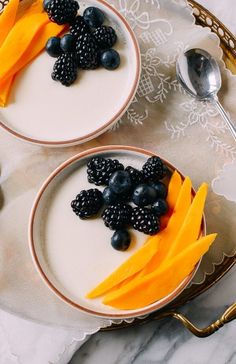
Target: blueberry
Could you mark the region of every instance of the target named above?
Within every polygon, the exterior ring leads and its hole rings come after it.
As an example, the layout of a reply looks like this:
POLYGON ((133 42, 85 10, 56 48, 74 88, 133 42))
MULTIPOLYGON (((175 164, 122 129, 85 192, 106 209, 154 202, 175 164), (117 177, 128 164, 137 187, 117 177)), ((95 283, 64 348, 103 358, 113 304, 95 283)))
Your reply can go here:
POLYGON ((136 205, 140 207, 144 207, 152 204, 157 199, 157 195, 156 190, 152 187, 146 184, 141 184, 136 187, 133 193, 132 200, 136 205))
POLYGON ((167 213, 169 209, 168 202, 167 204, 166 200, 159 198, 161 199, 159 199, 153 204, 152 209, 157 216, 159 216, 163 215, 167 213))
POLYGON ((109 186, 111 190, 117 194, 125 194, 129 192, 132 186, 132 184, 130 176, 128 172, 124 171, 116 171, 111 177, 109 181, 109 186))
POLYGON ((75 51, 75 45, 76 41, 75 37, 71 34, 66 34, 61 38, 60 43, 61 49, 65 52, 71 52, 75 51))
POLYGON ((44 0, 43 3, 43 7, 45 11, 46 11, 51 0, 44 0))
POLYGON ((102 52, 100 60, 102 66, 107 69, 110 70, 114 70, 119 67, 120 63, 120 57, 118 52, 113 49, 110 49, 103 52, 102 52))
POLYGON ((130 245, 131 239, 129 232, 126 230, 118 230, 116 231, 115 231, 111 239, 111 244, 113 248, 120 251, 124 251, 128 249, 129 245, 130 245))
POLYGON ((161 198, 165 199, 167 195, 167 188, 165 184, 161 182, 154 182, 151 184, 151 188, 152 187, 156 190, 157 194, 158 199, 159 198, 161 198))
POLYGON ((103 23, 105 19, 105 15, 104 14, 99 8, 95 7, 89 7, 85 9, 83 15, 84 21, 91 27, 95 28, 100 27, 103 23))
POLYGON ((115 193, 108 187, 106 187, 103 192, 103 199, 106 205, 112 205, 119 201, 119 196, 115 193))
POLYGON ((52 57, 58 57, 62 54, 62 50, 60 46, 60 38, 58 37, 53 37, 49 38, 46 44, 46 50, 48 54, 52 57))

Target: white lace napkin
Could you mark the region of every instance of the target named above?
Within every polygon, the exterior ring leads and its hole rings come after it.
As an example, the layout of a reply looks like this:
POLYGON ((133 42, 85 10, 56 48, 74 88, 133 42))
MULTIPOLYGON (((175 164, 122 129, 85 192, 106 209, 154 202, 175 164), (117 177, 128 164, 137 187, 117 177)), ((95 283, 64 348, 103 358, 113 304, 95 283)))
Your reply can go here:
MULTIPOLYGON (((84 330, 48 326, 31 322, 17 317, 4 311, 0 311, 0 364, 43 364, 52 363, 67 364, 73 354, 83 343, 87 338, 84 330)), ((200 2, 221 18, 236 34, 236 29, 234 17, 234 12, 229 12, 228 9, 235 9, 235 0, 225 0, 223 4, 217 0, 200 0, 200 2)), ((158 3, 158 0, 145 0, 146 12, 148 12, 149 3, 158 3)), ((142 18, 136 19, 132 21, 138 21, 145 25, 145 20, 146 14, 145 13, 142 18)), ((129 0, 120 0, 120 6, 124 6, 129 0)), ((201 115, 207 117, 207 111, 203 110, 201 115)), ((193 111, 192 118, 195 118, 198 114, 193 111)), ((130 117, 136 118, 135 113, 130 113, 130 117)), ((2 4, 6 2, 5 0, 0 0, 0 9, 2 4)), ((100 329, 98 327, 89 333, 95 332, 100 329)), ((175 0, 176 4, 184 1, 175 0)), ((204 117, 201 124, 204 126, 204 117)))

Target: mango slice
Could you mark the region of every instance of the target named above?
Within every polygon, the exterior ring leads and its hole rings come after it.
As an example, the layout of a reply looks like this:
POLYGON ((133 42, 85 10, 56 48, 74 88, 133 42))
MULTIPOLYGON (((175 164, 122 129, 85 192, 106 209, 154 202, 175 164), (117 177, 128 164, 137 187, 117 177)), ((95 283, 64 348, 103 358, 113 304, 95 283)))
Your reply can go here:
POLYGON ((0 16, 0 46, 1 46, 7 36, 14 24, 16 19, 16 16, 19 4, 19 0, 10 0, 9 2, 4 9, 3 13, 0 16))
MULTIPOLYGON (((130 277, 131 280, 133 275, 141 271, 148 263, 156 253, 158 257, 158 250, 161 243, 163 247, 170 245, 175 237, 190 206, 191 202, 191 180, 187 176, 181 188, 181 190, 174 211, 169 221, 167 228, 154 236, 149 238, 145 244, 139 249, 126 261, 112 273, 94 289, 86 295, 87 298, 95 298, 107 292, 130 277)), ((127 281, 123 283, 127 284, 127 281)))
MULTIPOLYGON (((12 67, 11 72, 14 75, 18 72, 30 62, 44 49, 46 41, 51 37, 59 35, 66 27, 63 25, 58 25, 55 23, 49 22, 51 23, 46 24, 36 37, 34 42, 31 43, 29 47, 24 54, 14 66, 12 67)), ((6 106, 8 99, 14 76, 11 76, 9 78, 4 80, 0 85, 0 107, 6 106)))
POLYGON ((200 259, 208 250, 215 239, 217 234, 211 234, 200 239, 187 246, 188 247, 173 258, 165 261, 165 264, 162 265, 153 272, 135 281, 135 283, 131 281, 130 283, 119 289, 107 294, 104 298, 103 303, 118 309, 124 309, 128 310, 141 308, 165 297, 176 289, 180 284, 193 270, 195 266, 200 259))
POLYGON ((208 189, 208 185, 205 183, 203 183, 198 190, 195 196, 182 226, 178 233, 176 238, 168 251, 167 256, 166 254, 166 259, 170 259, 186 248, 190 244, 196 240, 199 236, 201 226, 204 207, 208 189))
POLYGON ((12 70, 14 66, 20 59, 31 43, 38 32, 46 24, 50 22, 46 13, 41 13, 39 14, 33 14, 28 17, 20 19, 11 30, 2 45, 0 49, 0 85, 5 80, 13 75, 15 73, 12 70))
MULTIPOLYGON (((172 214, 167 227, 163 232, 166 231, 164 235, 158 250, 156 253, 146 266, 142 272, 140 272, 141 275, 145 275, 150 273, 154 270, 163 262, 172 246, 173 243, 187 215, 191 205, 192 193, 192 184, 190 178, 186 177, 180 190, 179 196, 172 214)), ((155 239, 155 235, 154 237, 148 239, 155 239)))
POLYGON ((164 229, 167 225, 169 220, 177 201, 182 184, 182 179, 180 174, 175 170, 172 175, 168 186, 168 191, 166 200, 168 204, 169 208, 169 209, 168 213, 162 216, 160 221, 161 223, 161 229, 164 229))
POLYGON ((176 204, 180 191, 182 184, 182 179, 180 174, 175 170, 172 175, 168 186, 168 192, 166 201, 167 201, 170 210, 173 210, 176 204))
POLYGON ((7 103, 7 102, 10 92, 14 77, 12 75, 12 77, 2 83, 0 89, 0 107, 5 107, 7 103))

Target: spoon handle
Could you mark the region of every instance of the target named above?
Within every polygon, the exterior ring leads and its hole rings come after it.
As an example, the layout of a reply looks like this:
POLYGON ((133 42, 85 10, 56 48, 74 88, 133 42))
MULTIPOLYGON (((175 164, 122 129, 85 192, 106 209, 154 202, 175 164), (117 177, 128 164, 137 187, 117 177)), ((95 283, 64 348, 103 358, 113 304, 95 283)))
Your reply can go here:
POLYGON ((230 119, 228 115, 222 105, 219 101, 217 97, 215 97, 214 100, 214 102, 220 114, 226 122, 231 133, 235 140, 236 142, 236 127, 230 119))

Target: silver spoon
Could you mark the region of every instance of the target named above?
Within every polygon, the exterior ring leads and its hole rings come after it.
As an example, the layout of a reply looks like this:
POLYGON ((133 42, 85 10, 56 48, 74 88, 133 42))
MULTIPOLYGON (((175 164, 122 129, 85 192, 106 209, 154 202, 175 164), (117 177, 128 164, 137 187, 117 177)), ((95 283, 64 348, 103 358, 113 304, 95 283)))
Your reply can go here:
POLYGON ((212 101, 215 105, 220 113, 227 124, 235 140, 236 140, 236 126, 232 122, 221 104, 218 99, 217 94, 221 87, 221 75, 220 70, 218 64, 214 58, 206 51, 201 49, 190 49, 180 56, 177 61, 176 66, 177 77, 179 81, 185 90, 192 96, 202 101, 212 101))

